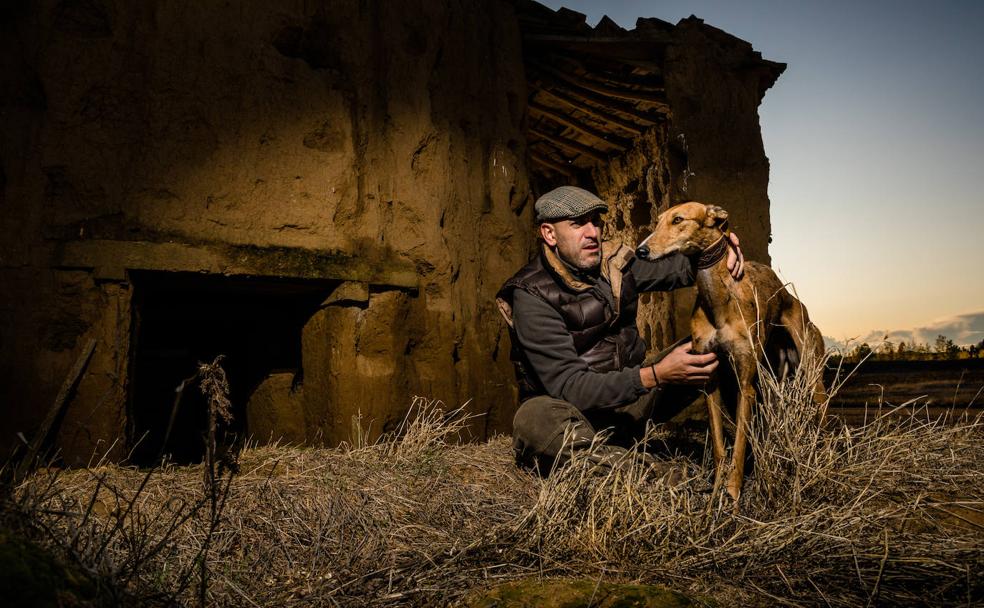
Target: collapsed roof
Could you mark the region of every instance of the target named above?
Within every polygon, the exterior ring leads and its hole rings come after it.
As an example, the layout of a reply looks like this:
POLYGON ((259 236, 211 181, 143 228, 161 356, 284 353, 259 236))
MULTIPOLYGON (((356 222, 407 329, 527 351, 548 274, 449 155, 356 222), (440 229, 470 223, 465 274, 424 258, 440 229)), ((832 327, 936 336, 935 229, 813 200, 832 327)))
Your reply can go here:
POLYGON ((521 0, 516 6, 522 33, 524 61, 529 93, 527 103, 529 114, 527 132, 531 159, 536 171, 568 177, 627 151, 637 137, 652 127, 673 118, 664 78, 667 48, 682 43, 683 31, 697 27, 727 47, 738 47, 741 52, 727 55, 737 68, 758 70, 761 74, 761 96, 773 84, 785 68, 785 64, 765 60, 748 43, 710 26, 692 16, 676 25, 654 18, 639 18, 633 30, 625 30, 605 15, 594 28, 586 24, 586 15, 564 8, 555 11, 532 0, 521 0))

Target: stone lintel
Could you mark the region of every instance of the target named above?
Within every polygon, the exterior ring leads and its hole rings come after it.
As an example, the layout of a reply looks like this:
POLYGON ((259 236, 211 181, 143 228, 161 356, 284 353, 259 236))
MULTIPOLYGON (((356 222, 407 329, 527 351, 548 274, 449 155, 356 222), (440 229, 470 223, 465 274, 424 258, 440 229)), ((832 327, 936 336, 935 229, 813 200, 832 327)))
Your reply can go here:
POLYGON ((56 267, 68 269, 91 269, 98 280, 124 281, 127 271, 141 270, 171 272, 187 272, 236 276, 270 277, 309 280, 339 280, 365 284, 417 289, 418 277, 412 264, 388 254, 366 256, 330 251, 323 251, 300 248, 218 244, 194 245, 184 243, 110 240, 88 240, 62 243, 56 254, 56 267))
POLYGON ((351 281, 347 281, 342 283, 336 288, 332 292, 325 300, 321 306, 332 306, 357 304, 358 305, 367 304, 369 301, 369 286, 367 283, 351 281))

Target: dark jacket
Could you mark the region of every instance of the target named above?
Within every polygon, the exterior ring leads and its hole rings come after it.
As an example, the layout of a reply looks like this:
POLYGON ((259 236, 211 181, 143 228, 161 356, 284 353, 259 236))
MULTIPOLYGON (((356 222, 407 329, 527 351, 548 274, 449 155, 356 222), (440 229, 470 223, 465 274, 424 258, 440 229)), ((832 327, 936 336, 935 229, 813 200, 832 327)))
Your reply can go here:
POLYGON ((563 399, 584 410, 622 405, 645 393, 639 378, 639 367, 645 356, 646 348, 636 325, 637 291, 667 290, 692 284, 694 276, 690 263, 682 255, 655 262, 636 260, 628 247, 607 242, 603 244, 601 273, 597 280, 575 274, 551 249, 544 247, 540 255, 506 282, 497 295, 499 306, 510 327, 511 357, 516 368, 521 400, 544 394, 563 399))

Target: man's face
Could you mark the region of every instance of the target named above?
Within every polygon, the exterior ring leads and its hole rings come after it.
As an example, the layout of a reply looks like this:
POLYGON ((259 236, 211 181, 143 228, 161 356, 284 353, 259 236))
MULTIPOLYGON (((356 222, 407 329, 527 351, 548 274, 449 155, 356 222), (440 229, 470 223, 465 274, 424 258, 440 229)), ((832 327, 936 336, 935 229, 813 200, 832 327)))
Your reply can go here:
POLYGON ((542 223, 540 227, 541 235, 548 246, 555 247, 561 258, 570 265, 581 270, 591 270, 598 267, 601 261, 602 224, 599 211, 568 220, 560 220, 542 223))

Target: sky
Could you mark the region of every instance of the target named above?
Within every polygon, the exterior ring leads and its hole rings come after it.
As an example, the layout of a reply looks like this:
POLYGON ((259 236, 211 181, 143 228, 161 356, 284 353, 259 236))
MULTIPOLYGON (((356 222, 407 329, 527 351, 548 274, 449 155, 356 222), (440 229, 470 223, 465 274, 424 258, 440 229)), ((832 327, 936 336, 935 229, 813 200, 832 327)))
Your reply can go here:
POLYGON ((730 0, 670 1, 620 0, 540 0, 554 9, 564 6, 585 14, 592 26, 605 14, 623 27, 633 28, 637 17, 656 17, 673 23, 692 15, 751 43, 767 59, 789 64, 765 98, 759 110, 765 150, 771 164, 770 193, 773 240, 770 250, 773 267, 793 285, 824 335, 839 340, 855 339, 877 342, 883 335, 934 338, 939 332, 964 345, 984 339, 984 1, 873 1, 730 0))

